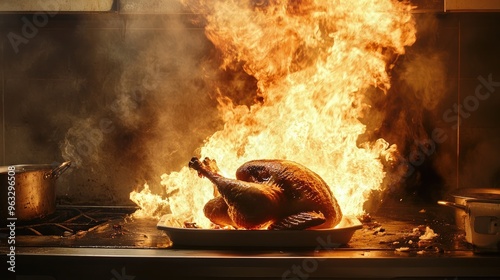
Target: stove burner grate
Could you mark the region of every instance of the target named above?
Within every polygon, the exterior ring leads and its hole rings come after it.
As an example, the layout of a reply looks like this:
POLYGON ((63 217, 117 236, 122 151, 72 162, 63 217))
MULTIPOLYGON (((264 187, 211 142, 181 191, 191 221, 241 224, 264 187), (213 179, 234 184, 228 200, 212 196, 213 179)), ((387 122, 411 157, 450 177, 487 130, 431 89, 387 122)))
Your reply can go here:
MULTIPOLYGON (((122 219, 133 212, 138 208, 131 206, 58 206, 54 214, 39 219, 16 223, 16 235, 52 236, 67 236, 77 234, 81 231, 88 231, 106 222, 116 219, 122 219)), ((11 230, 6 227, 0 228, 0 234, 7 234, 11 230)))

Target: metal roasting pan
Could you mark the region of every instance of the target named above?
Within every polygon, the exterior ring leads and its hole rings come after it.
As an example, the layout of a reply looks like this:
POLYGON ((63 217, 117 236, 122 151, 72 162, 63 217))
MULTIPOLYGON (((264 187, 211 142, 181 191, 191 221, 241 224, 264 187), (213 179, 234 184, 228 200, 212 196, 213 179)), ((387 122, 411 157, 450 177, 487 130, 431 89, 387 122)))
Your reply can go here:
POLYGON ((249 247, 272 248, 305 248, 328 249, 335 248, 348 243, 356 230, 362 228, 362 223, 355 217, 345 215, 339 225, 331 229, 303 230, 237 230, 215 229, 187 228, 183 228, 176 225, 171 215, 164 215, 157 224, 157 228, 165 231, 175 247, 249 247))

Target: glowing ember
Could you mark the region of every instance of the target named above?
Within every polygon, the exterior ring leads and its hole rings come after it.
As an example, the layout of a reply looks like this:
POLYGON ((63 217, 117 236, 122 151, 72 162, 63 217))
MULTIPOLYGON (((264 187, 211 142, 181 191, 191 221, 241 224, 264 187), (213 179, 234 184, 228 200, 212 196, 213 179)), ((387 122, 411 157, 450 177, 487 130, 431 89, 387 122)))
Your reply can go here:
MULTIPOLYGON (((220 112, 225 123, 224 129, 213 134, 201 149, 201 157, 211 157, 217 161, 223 175, 233 177, 236 168, 248 160, 259 159, 285 159, 299 162, 319 174, 329 185, 346 215, 358 215, 363 213, 363 205, 372 190, 380 190, 385 175, 380 158, 381 153, 386 153, 390 145, 382 139, 360 145, 357 137, 365 132, 365 125, 358 120, 367 110, 363 102, 365 92, 378 88, 385 93, 390 86, 389 65, 396 56, 404 53, 404 47, 415 42, 415 31, 410 5, 401 2, 388 0, 380 1, 210 1, 187 2, 194 12, 207 15, 206 35, 223 54, 223 68, 239 63, 247 73, 257 79, 258 92, 264 102, 249 107, 232 105, 221 91, 220 112)), ((131 192, 131 199, 143 208, 135 214, 158 217, 165 213, 157 210, 168 204, 173 215, 181 221, 194 221, 205 228, 211 225, 202 212, 204 204, 213 196, 213 189, 207 179, 203 180, 186 167, 178 172, 162 175, 162 184, 169 196, 161 200, 151 194, 146 186, 141 192, 131 192)))

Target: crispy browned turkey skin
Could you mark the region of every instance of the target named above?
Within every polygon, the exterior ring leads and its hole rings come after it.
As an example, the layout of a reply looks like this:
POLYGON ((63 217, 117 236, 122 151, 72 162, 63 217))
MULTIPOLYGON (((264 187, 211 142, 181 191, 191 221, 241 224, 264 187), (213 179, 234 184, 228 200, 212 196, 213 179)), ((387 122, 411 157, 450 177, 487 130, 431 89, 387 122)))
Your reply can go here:
POLYGON ((236 172, 236 179, 226 178, 218 174, 216 162, 206 157, 203 161, 193 156, 188 166, 197 171, 200 176, 206 177, 215 184, 217 190, 216 197, 210 200, 204 207, 204 215, 214 223, 223 226, 229 225, 237 228, 252 229, 312 229, 331 228, 338 224, 342 217, 342 212, 335 198, 327 185, 320 176, 307 168, 295 162, 283 160, 255 160, 247 162, 238 168, 236 172))

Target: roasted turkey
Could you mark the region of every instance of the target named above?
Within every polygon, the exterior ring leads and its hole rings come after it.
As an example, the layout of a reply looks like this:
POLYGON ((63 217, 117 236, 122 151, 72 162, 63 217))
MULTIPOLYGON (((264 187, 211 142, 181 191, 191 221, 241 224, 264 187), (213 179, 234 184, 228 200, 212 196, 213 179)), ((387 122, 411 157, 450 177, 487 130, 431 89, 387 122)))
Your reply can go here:
POLYGON ((199 175, 208 178, 216 187, 215 198, 211 199, 204 207, 204 215, 215 224, 222 226, 232 226, 236 228, 251 229, 272 229, 276 230, 289 229, 314 229, 331 228, 339 223, 342 217, 342 212, 330 189, 320 176, 307 168, 295 162, 283 160, 254 160, 245 163, 236 170, 236 179, 232 179, 221 176, 215 161, 208 158, 201 161, 194 156, 189 163, 189 167, 197 171, 199 175))

